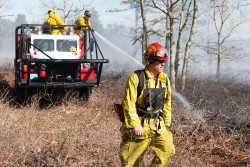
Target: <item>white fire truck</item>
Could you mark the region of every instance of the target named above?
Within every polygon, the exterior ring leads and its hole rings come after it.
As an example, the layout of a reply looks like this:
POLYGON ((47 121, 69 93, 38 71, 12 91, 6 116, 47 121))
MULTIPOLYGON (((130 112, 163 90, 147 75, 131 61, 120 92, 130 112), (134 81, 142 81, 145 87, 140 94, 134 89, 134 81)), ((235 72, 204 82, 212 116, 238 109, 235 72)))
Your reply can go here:
POLYGON ((54 35, 42 32, 44 28, 49 29, 60 28, 60 26, 33 24, 23 24, 17 27, 15 31, 15 48, 16 50, 14 62, 15 68, 15 87, 16 91, 24 94, 31 89, 38 88, 53 88, 57 87, 70 88, 76 88, 85 93, 85 97, 89 97, 92 87, 99 85, 101 78, 103 64, 109 62, 109 60, 105 59, 95 38, 94 34, 91 30, 87 30, 86 27, 79 27, 86 30, 77 36, 74 32, 74 25, 67 25, 62 28, 67 29, 60 35, 54 35))

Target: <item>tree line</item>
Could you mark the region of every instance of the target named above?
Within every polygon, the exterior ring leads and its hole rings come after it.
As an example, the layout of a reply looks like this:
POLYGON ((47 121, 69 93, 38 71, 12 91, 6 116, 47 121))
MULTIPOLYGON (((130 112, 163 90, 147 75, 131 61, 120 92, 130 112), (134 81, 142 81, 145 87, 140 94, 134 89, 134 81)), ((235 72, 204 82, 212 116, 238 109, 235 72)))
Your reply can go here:
POLYGON ((169 68, 172 87, 174 89, 179 88, 182 92, 185 88, 186 78, 190 59, 192 56, 192 49, 196 47, 205 52, 207 56, 212 56, 217 57, 217 64, 216 75, 217 79, 220 79, 221 73, 221 62, 223 58, 233 60, 242 56, 239 51, 241 49, 230 42, 233 36, 233 32, 247 21, 246 15, 249 4, 247 0, 186 0, 122 0, 122 3, 127 4, 136 4, 140 8, 141 26, 136 28, 138 34, 141 35, 136 36, 134 40, 140 42, 143 51, 148 44, 149 39, 154 35, 162 37, 165 42, 165 47, 169 50, 170 60, 169 68), (176 81, 180 74, 180 84, 176 81), (209 29, 204 28, 209 26, 209 29), (179 66, 182 62, 182 67, 179 66))
MULTIPOLYGON (((114 24, 104 28, 100 21, 100 16, 94 8, 91 9, 93 13, 92 24, 97 30, 107 36, 111 37, 116 31, 117 35, 123 32, 129 32, 126 40, 123 35, 122 38, 117 37, 113 37, 114 43, 117 38, 120 40, 118 45, 127 43, 138 44, 141 46, 141 54, 148 45, 150 40, 154 39, 158 39, 165 43, 165 46, 169 53, 170 58, 170 62, 166 67, 169 72, 173 90, 177 88, 183 91, 185 87, 189 64, 190 60, 194 54, 192 49, 197 48, 205 53, 204 56, 210 56, 217 57, 217 62, 216 77, 220 80, 221 72, 221 67, 222 59, 229 59, 233 60, 242 56, 239 51, 242 49, 230 42, 236 30, 247 21, 246 16, 247 8, 249 5, 247 0, 208 0, 210 1, 202 0, 123 0, 120 2, 130 8, 127 10, 135 10, 136 18, 136 26, 134 29, 135 35, 131 38, 132 31, 127 26, 114 24), (128 39, 133 38, 133 40, 128 39)), ((50 4, 44 4, 44 8, 53 7, 57 10, 63 12, 63 18, 66 24, 73 24, 73 20, 87 7, 92 3, 84 5, 84 0, 80 1, 80 5, 75 6, 72 0, 63 0, 60 6, 56 3, 50 4)), ((10 21, 5 15, 0 16, 1 28, 1 36, 10 33, 10 26, 16 26, 22 23, 27 23, 25 15, 19 13, 14 22, 10 21)), ((0 10, 4 7, 4 1, 1 1, 0 10)), ((120 12, 116 8, 108 12, 120 12)))

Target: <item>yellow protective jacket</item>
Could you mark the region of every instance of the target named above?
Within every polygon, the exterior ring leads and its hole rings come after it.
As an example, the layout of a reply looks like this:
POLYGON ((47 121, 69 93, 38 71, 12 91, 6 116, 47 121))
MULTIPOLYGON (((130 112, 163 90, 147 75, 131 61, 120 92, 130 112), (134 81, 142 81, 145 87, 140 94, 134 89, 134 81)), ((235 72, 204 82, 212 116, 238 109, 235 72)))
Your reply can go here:
MULTIPOLYGON (((51 25, 65 25, 64 21, 61 19, 61 17, 53 13, 50 13, 48 17, 48 18, 45 19, 44 24, 51 25)), ((56 28, 58 27, 51 28, 50 33, 51 34, 62 34, 63 30, 67 29, 66 28, 66 26, 63 28, 56 28)))
MULTIPOLYGON (((157 124, 152 126, 156 120, 152 118, 147 118, 150 120, 147 120, 148 124, 145 124, 145 119, 143 125, 144 133, 145 133, 144 137, 139 137, 142 138, 148 138, 146 137, 151 135, 149 134, 153 131, 152 130, 159 134, 161 134, 166 131, 166 126, 169 127, 171 123, 171 92, 170 83, 168 78, 166 74, 162 73, 160 73, 157 80, 155 81, 148 70, 145 67, 145 72, 147 76, 148 80, 148 88, 159 88, 160 86, 160 81, 161 83, 163 88, 167 88, 165 92, 166 103, 164 105, 162 109, 163 114, 165 119, 161 120, 157 120, 157 124), (159 124, 160 121, 161 128, 159 129, 157 128, 159 124), (166 83, 168 83, 167 85, 166 87, 166 83)), ((133 128, 139 125, 142 125, 142 117, 138 116, 136 105, 136 101, 140 106, 143 102, 144 88, 145 90, 146 86, 145 84, 140 96, 137 99, 137 88, 139 83, 139 79, 137 73, 133 73, 129 78, 126 84, 123 100, 122 105, 123 105, 123 109, 125 120, 124 124, 125 128, 130 130, 131 134, 133 132, 133 128)))
MULTIPOLYGON (((86 30, 88 30, 88 28, 92 29, 92 26, 89 18, 87 21, 84 17, 80 17, 79 19, 75 21, 75 26, 84 26, 86 27, 82 27, 86 30)), ((75 32, 78 36, 81 32, 84 32, 84 30, 79 30, 75 30, 75 32)))

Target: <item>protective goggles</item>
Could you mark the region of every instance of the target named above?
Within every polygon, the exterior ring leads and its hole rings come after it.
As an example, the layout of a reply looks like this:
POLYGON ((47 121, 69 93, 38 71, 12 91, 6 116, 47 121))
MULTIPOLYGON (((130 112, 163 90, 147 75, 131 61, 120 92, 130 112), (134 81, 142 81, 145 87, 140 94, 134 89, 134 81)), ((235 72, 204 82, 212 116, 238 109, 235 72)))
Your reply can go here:
POLYGON ((156 52, 156 56, 155 57, 159 60, 168 60, 169 58, 167 56, 166 51, 167 53, 166 49, 163 48, 161 49, 156 52))
POLYGON ((156 59, 156 61, 162 64, 163 63, 165 63, 165 60, 162 60, 156 59))

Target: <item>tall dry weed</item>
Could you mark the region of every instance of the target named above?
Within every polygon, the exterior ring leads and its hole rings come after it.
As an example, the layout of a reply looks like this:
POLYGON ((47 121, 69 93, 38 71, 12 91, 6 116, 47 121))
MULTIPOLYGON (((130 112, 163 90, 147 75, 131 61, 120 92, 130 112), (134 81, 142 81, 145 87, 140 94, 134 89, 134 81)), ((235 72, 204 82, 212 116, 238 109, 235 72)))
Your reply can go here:
MULTIPOLYGON (((60 96, 59 92, 54 91, 44 94, 44 92, 36 92, 30 97, 30 101, 24 105, 14 105, 11 92, 13 88, 5 78, 0 73, 1 83, 8 86, 2 87, 0 95, 0 166, 53 166, 116 167, 120 166, 119 154, 119 150, 121 138, 119 129, 121 124, 117 118, 113 110, 113 104, 121 102, 124 88, 127 76, 123 74, 112 76, 103 76, 101 86, 94 88, 91 96, 88 101, 77 98, 77 92, 71 91, 66 91, 60 96)), ((248 146, 250 142, 248 134, 249 124, 242 125, 243 121, 236 123, 234 119, 249 108, 249 87, 240 86, 232 84, 227 85, 211 82, 192 80, 191 77, 187 84, 187 89, 184 96, 193 107, 190 111, 178 101, 173 100, 173 123, 171 129, 174 136, 174 141, 176 148, 176 154, 170 161, 169 166, 181 167, 234 166, 249 166, 250 159, 248 146)), ((145 167, 149 165, 154 153, 148 150, 144 158, 143 165, 145 167)))

